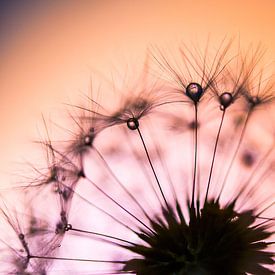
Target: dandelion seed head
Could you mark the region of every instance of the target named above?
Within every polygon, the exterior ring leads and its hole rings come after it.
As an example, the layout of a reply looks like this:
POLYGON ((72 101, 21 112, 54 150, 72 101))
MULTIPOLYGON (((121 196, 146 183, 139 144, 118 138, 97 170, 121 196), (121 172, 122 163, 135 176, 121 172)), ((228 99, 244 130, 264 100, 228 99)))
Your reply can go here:
POLYGON ((272 187, 274 176, 274 131, 270 134, 267 127, 263 129, 262 106, 272 106, 274 97, 272 80, 264 81, 257 70, 259 52, 253 57, 238 54, 233 58, 228 56, 231 39, 228 43, 222 42, 212 58, 209 44, 204 50, 188 49, 185 44, 179 48, 179 59, 171 60, 162 52, 153 53, 153 65, 164 74, 150 83, 147 70, 133 86, 119 89, 121 94, 116 93, 119 102, 110 108, 88 97, 86 104, 73 106, 69 117, 72 128, 61 127, 69 136, 68 140, 54 141, 46 126, 47 138, 42 142, 46 155, 46 168, 32 167, 36 175, 27 185, 20 186, 24 203, 16 214, 2 206, 1 217, 11 231, 12 239, 1 235, 3 250, 9 261, 0 270, 21 274, 51 274, 55 272, 79 274, 83 272, 104 274, 108 273, 181 275, 204 274, 272 274, 274 259, 272 236, 274 232, 274 193, 272 187))

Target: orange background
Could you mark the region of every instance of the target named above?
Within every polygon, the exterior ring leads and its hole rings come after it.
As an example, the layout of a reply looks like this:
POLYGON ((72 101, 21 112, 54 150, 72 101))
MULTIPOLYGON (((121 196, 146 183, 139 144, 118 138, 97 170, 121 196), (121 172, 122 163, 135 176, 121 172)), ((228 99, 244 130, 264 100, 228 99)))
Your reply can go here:
POLYGON ((23 1, 26 5, 16 5, 21 1, 0 1, 0 129, 1 133, 0 146, 0 185, 6 185, 10 180, 10 173, 14 173, 14 162, 18 161, 31 160, 36 148, 29 142, 39 136, 39 131, 37 125, 41 124, 41 113, 50 114, 54 121, 53 113, 56 108, 62 109, 62 102, 76 102, 80 95, 89 91, 90 76, 95 72, 100 72, 107 75, 115 68, 119 68, 129 64, 142 63, 147 47, 151 45, 170 46, 175 46, 182 41, 204 41, 209 34, 212 41, 220 41, 224 36, 231 37, 240 37, 242 45, 261 42, 267 49, 267 60, 274 59, 275 41, 274 29, 275 25, 275 0, 237 0, 157 1, 121 1, 23 1), (15 2, 12 6, 3 3, 15 2))

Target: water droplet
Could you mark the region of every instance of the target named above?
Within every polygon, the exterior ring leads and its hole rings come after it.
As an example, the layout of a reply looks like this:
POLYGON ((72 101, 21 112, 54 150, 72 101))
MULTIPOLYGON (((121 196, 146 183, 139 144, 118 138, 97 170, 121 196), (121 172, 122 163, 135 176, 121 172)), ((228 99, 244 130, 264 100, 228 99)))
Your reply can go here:
POLYGON ((90 146, 91 145, 91 141, 92 141, 90 136, 86 135, 84 138, 84 143, 86 146, 90 146))
POLYGON ((139 128, 139 124, 138 119, 134 118, 131 118, 127 120, 127 127, 131 130, 135 130, 139 128))
POLYGON ((94 127, 91 127, 88 132, 84 137, 83 139, 84 145, 88 146, 92 146, 93 141, 95 136, 95 131, 94 127))
POLYGON ((24 240, 24 234, 20 233, 18 236, 18 237, 20 240, 24 240))
POLYGON ((65 231, 68 231, 72 229, 72 225, 71 224, 67 224, 65 227, 65 231))
POLYGON ((233 98, 232 94, 228 92, 226 92, 222 93, 219 97, 220 105, 221 103, 220 109, 223 111, 229 106, 233 103, 233 98))
POLYGON ((186 94, 194 103, 198 103, 203 93, 203 89, 201 85, 197 83, 190 83, 186 88, 186 94))

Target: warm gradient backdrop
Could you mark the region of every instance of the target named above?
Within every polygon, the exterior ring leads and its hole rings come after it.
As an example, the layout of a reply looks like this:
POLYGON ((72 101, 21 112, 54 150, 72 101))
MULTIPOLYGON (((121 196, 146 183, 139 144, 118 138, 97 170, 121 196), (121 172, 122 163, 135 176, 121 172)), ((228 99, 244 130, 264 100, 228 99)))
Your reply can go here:
POLYGON ((209 34, 212 41, 220 41, 225 35, 229 37, 233 36, 240 37, 242 45, 261 42, 268 50, 267 55, 268 60, 273 60, 275 51, 275 16, 275 0, 269 0, 217 0, 145 1, 141 0, 115 1, 78 1, 0 0, 0 129, 1 133, 0 144, 0 186, 9 183, 10 173, 15 170, 14 161, 31 160, 35 150, 29 142, 38 136, 37 125, 41 124, 41 113, 52 117, 55 109, 61 107, 62 102, 75 101, 80 94, 88 91, 91 74, 100 72, 106 75, 115 68, 119 68, 134 62, 142 62, 146 48, 151 45, 174 46, 181 41, 204 41, 209 34))

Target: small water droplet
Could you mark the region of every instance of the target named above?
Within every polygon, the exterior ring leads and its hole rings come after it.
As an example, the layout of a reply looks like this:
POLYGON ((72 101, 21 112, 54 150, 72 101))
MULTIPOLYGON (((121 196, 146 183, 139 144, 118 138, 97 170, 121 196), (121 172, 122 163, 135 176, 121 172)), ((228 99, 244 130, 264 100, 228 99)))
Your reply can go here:
POLYGON ((194 103, 198 103, 203 93, 203 89, 201 85, 197 83, 190 83, 186 88, 186 94, 194 103))
POLYGON ((90 146, 91 144, 91 137, 87 135, 84 137, 84 143, 86 146, 90 146))
POLYGON ((65 227, 65 231, 68 231, 72 229, 72 225, 71 224, 67 224, 65 227))
POLYGON ((220 109, 223 111, 229 106, 233 103, 233 98, 232 94, 228 92, 226 92, 222 93, 219 97, 220 105, 221 103, 220 109))
POLYGON ((139 128, 139 124, 138 119, 134 118, 131 118, 127 120, 127 127, 131 130, 135 130, 139 128))

